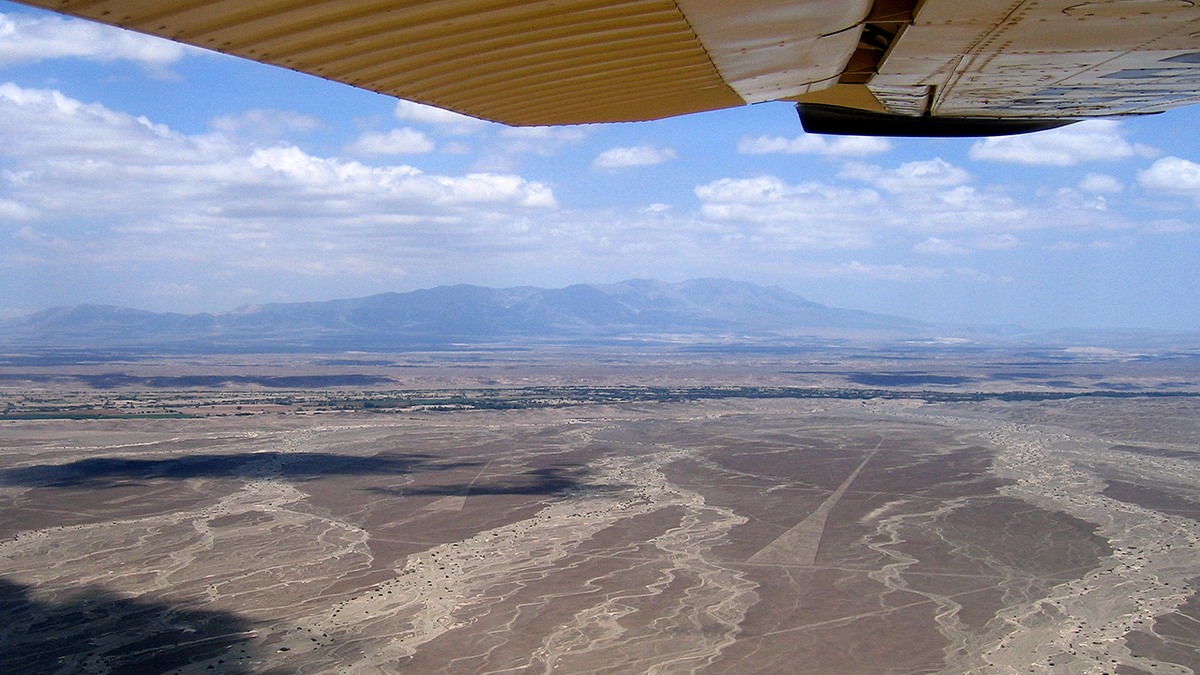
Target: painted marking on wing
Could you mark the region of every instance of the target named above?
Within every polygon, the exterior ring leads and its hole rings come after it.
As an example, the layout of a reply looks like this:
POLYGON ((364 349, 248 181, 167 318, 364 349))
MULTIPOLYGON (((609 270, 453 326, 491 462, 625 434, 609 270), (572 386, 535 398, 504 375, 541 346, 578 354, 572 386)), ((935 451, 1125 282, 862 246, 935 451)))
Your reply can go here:
POLYGON ((810 515, 751 556, 747 562, 765 564, 794 565, 814 565, 828 515, 861 471, 879 450, 882 443, 882 439, 839 487, 810 515))

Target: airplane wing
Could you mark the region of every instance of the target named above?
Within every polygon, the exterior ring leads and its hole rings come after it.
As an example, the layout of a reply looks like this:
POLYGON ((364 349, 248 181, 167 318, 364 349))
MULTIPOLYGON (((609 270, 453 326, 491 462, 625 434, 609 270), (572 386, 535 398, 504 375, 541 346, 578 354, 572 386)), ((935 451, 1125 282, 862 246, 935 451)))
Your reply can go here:
POLYGON ((1154 113, 1200 100, 1200 8, 1194 0, 20 0, 29 4, 291 69, 373 91, 512 125, 546 125, 647 120, 774 100, 796 101, 805 127, 815 132, 890 135, 985 135, 1048 128, 1086 117, 1154 113))

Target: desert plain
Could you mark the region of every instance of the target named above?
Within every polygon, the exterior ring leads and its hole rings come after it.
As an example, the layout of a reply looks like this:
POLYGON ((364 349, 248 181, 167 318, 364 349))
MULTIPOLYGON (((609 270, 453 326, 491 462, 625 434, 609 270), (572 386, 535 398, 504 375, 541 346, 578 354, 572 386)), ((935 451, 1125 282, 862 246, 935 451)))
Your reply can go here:
MULTIPOLYGON (((10 377, 4 391, 10 412, 29 400, 87 401, 113 412, 155 402, 162 415, 13 416, 0 422, 0 673, 456 674, 1049 673, 1132 675, 1200 673, 1200 396, 1176 369, 1145 366, 1157 385, 1116 395, 1088 396, 1141 371, 1127 362, 1056 366, 1059 385, 1022 380, 1021 388, 1063 395, 952 397, 952 392, 1002 392, 1015 378, 978 376, 1013 366, 980 368, 957 380, 852 364, 853 372, 880 371, 870 386, 896 384, 895 394, 729 396, 629 396, 627 401, 519 398, 523 405, 472 407, 457 396, 378 394, 392 407, 349 405, 361 391, 147 388, 145 376, 105 388, 10 377)), ((760 363, 719 374, 720 385, 745 385, 735 378, 801 386, 847 385, 845 364, 786 369, 760 363)), ((596 382, 560 367, 549 384, 596 382)), ((672 380, 693 387, 706 377, 693 368, 672 380)), ((669 380, 672 368, 660 364, 638 375, 669 380)), ((532 380, 496 380, 471 385, 503 389, 532 380)))

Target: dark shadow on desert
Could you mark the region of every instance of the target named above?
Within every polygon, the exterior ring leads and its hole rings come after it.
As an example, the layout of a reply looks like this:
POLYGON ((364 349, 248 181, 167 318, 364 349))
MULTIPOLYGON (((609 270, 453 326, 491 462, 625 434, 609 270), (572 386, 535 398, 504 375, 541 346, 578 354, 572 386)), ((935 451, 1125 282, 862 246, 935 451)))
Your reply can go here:
POLYGON ((67 672, 105 672, 114 675, 156 675, 200 661, 216 659, 213 671, 229 675, 249 675, 252 671, 238 663, 252 659, 250 643, 253 627, 249 621, 234 614, 139 598, 120 597, 98 587, 89 587, 46 600, 42 592, 35 598, 29 587, 0 577, 0 671, 9 675, 67 672))
POLYGON ((855 383, 870 386, 890 387, 901 386, 946 385, 957 385, 974 381, 974 378, 969 377, 940 375, 918 372, 885 373, 863 372, 847 374, 847 379, 855 383))
POLYGON ((154 389, 198 387, 218 388, 222 387, 255 385, 276 389, 295 389, 329 387, 362 387, 390 383, 391 378, 353 374, 276 376, 209 375, 139 377, 120 373, 106 373, 97 375, 74 375, 75 378, 95 389, 106 390, 127 387, 146 387, 154 389))
POLYGON ((517 475, 505 476, 485 481, 413 488, 367 488, 369 492, 398 496, 476 496, 491 495, 550 496, 585 490, 590 492, 601 491, 619 491, 630 486, 615 484, 587 484, 584 480, 590 472, 578 467, 551 467, 529 470, 517 475))
POLYGON ((182 480, 194 478, 229 478, 267 476, 293 481, 306 481, 333 476, 397 475, 448 470, 480 465, 473 461, 444 461, 433 455, 420 453, 402 454, 381 454, 367 457, 318 452, 260 452, 245 454, 202 454, 160 459, 134 459, 115 457, 85 459, 59 465, 41 465, 11 469, 0 472, 0 485, 61 488, 72 487, 102 488, 128 485, 129 481, 159 479, 182 480))

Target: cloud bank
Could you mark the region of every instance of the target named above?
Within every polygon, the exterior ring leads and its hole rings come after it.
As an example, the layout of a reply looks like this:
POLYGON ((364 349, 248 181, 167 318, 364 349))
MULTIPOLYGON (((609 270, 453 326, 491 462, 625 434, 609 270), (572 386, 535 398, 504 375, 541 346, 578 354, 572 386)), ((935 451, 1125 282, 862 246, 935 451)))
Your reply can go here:
POLYGON ((176 62, 188 53, 201 53, 201 50, 170 41, 83 20, 52 16, 10 15, 0 14, 0 65, 31 62, 60 58, 77 58, 101 61, 127 60, 153 68, 162 68, 176 62))
POLYGON ((888 152, 894 147, 887 138, 854 136, 841 136, 833 137, 810 134, 804 134, 791 139, 780 136, 765 135, 754 138, 743 138, 738 144, 738 152, 742 154, 756 155, 780 153, 785 154, 812 154, 835 157, 860 157, 888 152))
POLYGON ((511 174, 435 175, 407 165, 368 166, 339 158, 315 156, 288 142, 264 146, 221 132, 193 136, 95 104, 85 104, 54 91, 29 89, 0 84, 0 149, 11 165, 0 176, 0 212, 32 222, 24 231, 22 250, 0 254, 0 264, 50 266, 123 260, 212 260, 217 267, 283 266, 292 272, 319 274, 387 267, 389 255, 440 245, 450 252, 509 238, 511 233, 521 231, 529 214, 559 208, 549 186, 511 174))
POLYGON ((1072 166, 1087 162, 1120 160, 1138 155, 1151 157, 1155 151, 1147 146, 1132 144, 1123 137, 1120 123, 1112 120, 1090 120, 1052 130, 1021 135, 989 138, 977 142, 971 147, 970 156, 973 160, 1056 166, 1072 166))
POLYGON ((647 145, 631 147, 615 147, 602 152, 593 162, 592 166, 599 169, 612 170, 661 164, 677 157, 676 151, 670 148, 659 148, 647 145))

